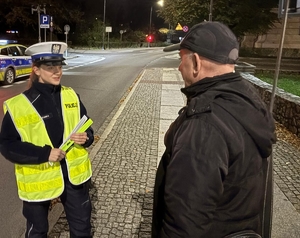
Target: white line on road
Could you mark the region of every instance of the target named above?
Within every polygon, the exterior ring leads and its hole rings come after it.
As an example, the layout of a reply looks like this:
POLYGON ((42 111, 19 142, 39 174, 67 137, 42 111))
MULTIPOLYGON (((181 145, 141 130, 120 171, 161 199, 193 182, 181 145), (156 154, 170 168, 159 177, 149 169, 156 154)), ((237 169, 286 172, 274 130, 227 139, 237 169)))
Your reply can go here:
POLYGON ((105 60, 104 56, 103 58, 102 56, 101 58, 96 60, 85 63, 83 63, 79 65, 73 66, 68 67, 70 68, 63 68, 63 71, 66 71, 74 69, 80 67, 92 64, 98 62, 105 60))
POLYGON ((21 81, 13 82, 15 83, 8 85, 4 85, 0 87, 2 88, 7 88, 11 87, 16 84, 21 84, 26 83, 29 79, 24 80, 26 81, 21 81))
MULTIPOLYGON (((102 57, 96 60, 85 63, 83 63, 79 65, 73 66, 68 67, 70 68, 63 68, 63 71, 66 71, 74 69, 80 67, 84 66, 98 62, 105 60, 105 57, 102 57)), ((20 84, 25 83, 29 80, 28 79, 24 81, 20 81, 14 82, 15 83, 8 85, 4 85, 0 87, 2 88, 7 88, 11 87, 16 84, 20 84)))

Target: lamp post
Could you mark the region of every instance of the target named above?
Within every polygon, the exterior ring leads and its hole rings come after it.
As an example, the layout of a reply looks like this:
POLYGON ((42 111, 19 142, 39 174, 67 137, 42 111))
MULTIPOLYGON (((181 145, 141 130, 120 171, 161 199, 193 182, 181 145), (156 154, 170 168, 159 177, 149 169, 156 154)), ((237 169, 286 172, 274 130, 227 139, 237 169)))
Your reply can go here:
MULTIPOLYGON (((151 5, 150 12, 149 29, 149 34, 147 35, 151 35, 151 30, 152 20, 152 16, 153 8, 151 5)), ((164 0, 161 0, 157 2, 158 5, 163 6, 164 2, 164 0)), ((148 49, 150 47, 150 43, 148 40, 148 49)))
MULTIPOLYGON (((152 19, 152 14, 153 8, 151 5, 150 14, 150 18, 149 31, 149 35, 148 33, 149 37, 151 35, 151 31, 152 19)), ((150 43, 148 40, 148 49, 150 47, 150 43)))
POLYGON ((40 20, 40 13, 42 10, 45 15, 46 13, 45 4, 43 10, 40 5, 37 5, 37 6, 35 9, 32 4, 31 9, 32 15, 33 13, 33 12, 37 11, 38 15, 38 24, 39 34, 38 41, 41 42, 41 35, 40 20))
POLYGON ((210 0, 210 8, 209 17, 209 21, 212 21, 212 14, 213 4, 213 0, 210 0))
POLYGON ((104 50, 104 46, 105 32, 105 22, 106 8, 106 0, 104 0, 104 6, 103 21, 103 28, 102 43, 102 50, 104 50))

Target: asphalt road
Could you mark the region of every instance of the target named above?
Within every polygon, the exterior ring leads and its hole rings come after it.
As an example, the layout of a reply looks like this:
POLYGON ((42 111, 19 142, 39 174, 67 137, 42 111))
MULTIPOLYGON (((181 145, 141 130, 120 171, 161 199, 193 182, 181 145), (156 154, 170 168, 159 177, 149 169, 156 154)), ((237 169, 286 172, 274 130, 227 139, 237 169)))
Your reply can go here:
MULTIPOLYGON (((180 63, 176 60, 168 58, 161 48, 141 48, 143 49, 110 51, 84 52, 73 52, 68 54, 69 59, 67 61, 68 65, 64 67, 62 83, 64 85, 73 87, 79 94, 88 111, 89 116, 94 120, 93 127, 97 132, 107 117, 119 102, 135 80, 139 77, 142 70, 146 67, 175 67, 180 63)), ((17 191, 14 173, 14 166, 0 155, 0 186, 1 190, 0 197, 0 209, 1 213, 0 220, 0 237, 11 238, 20 238, 25 229, 25 220, 22 215, 22 204, 17 195, 17 191)), ((2 105, 3 101, 25 90, 27 83, 27 78, 24 78, 9 86, 0 86, 0 105, 2 105)), ((3 113, 0 109, 0 123, 2 123, 3 113)))

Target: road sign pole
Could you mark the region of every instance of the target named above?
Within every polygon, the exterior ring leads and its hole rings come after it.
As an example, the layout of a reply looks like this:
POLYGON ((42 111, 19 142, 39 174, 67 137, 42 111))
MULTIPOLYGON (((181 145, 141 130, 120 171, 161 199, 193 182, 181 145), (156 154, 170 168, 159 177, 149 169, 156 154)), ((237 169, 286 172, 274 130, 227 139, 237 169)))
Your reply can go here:
POLYGON ((39 32, 38 41, 41 42, 41 34, 40 21, 40 10, 38 5, 38 26, 39 32))
POLYGON ((108 33, 108 50, 109 48, 109 31, 108 33))
POLYGON ((70 30, 70 26, 69 25, 65 25, 64 28, 66 36, 66 40, 67 48, 65 52, 67 52, 65 54, 67 58, 67 53, 68 55, 67 51, 68 47, 68 42, 67 37, 68 33, 70 30))
MULTIPOLYGON (((68 32, 65 32, 66 36, 66 43, 67 45, 67 40, 68 32)), ((67 46, 65 53, 66 51, 65 56, 66 54, 66 58, 68 54, 67 51, 68 47, 67 46)))
POLYGON ((52 37, 53 27, 53 18, 51 15, 50 22, 50 41, 52 41, 52 37))
POLYGON ((42 10, 45 14, 46 11, 45 6, 45 4, 43 9, 41 9, 40 5, 37 5, 36 9, 35 7, 34 9, 32 4, 31 11, 33 15, 34 10, 35 11, 37 11, 38 15, 38 30, 39 34, 38 41, 41 42, 41 32, 40 17, 40 13, 42 10))
MULTIPOLYGON (((46 28, 44 28, 44 40, 46 43, 46 28)), ((46 14, 46 9, 44 7, 44 14, 46 14)))

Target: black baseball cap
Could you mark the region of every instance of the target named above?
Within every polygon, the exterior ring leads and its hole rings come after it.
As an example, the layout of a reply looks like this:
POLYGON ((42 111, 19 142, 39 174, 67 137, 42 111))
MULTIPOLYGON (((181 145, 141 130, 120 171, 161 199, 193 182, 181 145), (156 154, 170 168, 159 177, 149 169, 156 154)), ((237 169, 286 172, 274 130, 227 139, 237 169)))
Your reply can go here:
POLYGON ((223 64, 235 64, 238 58, 239 44, 236 37, 232 31, 228 27, 222 23, 214 21, 204 21, 204 22, 194 25, 186 35, 180 43, 168 46, 164 48, 165 53, 166 52, 183 49, 187 49, 200 55, 206 58, 223 64))

